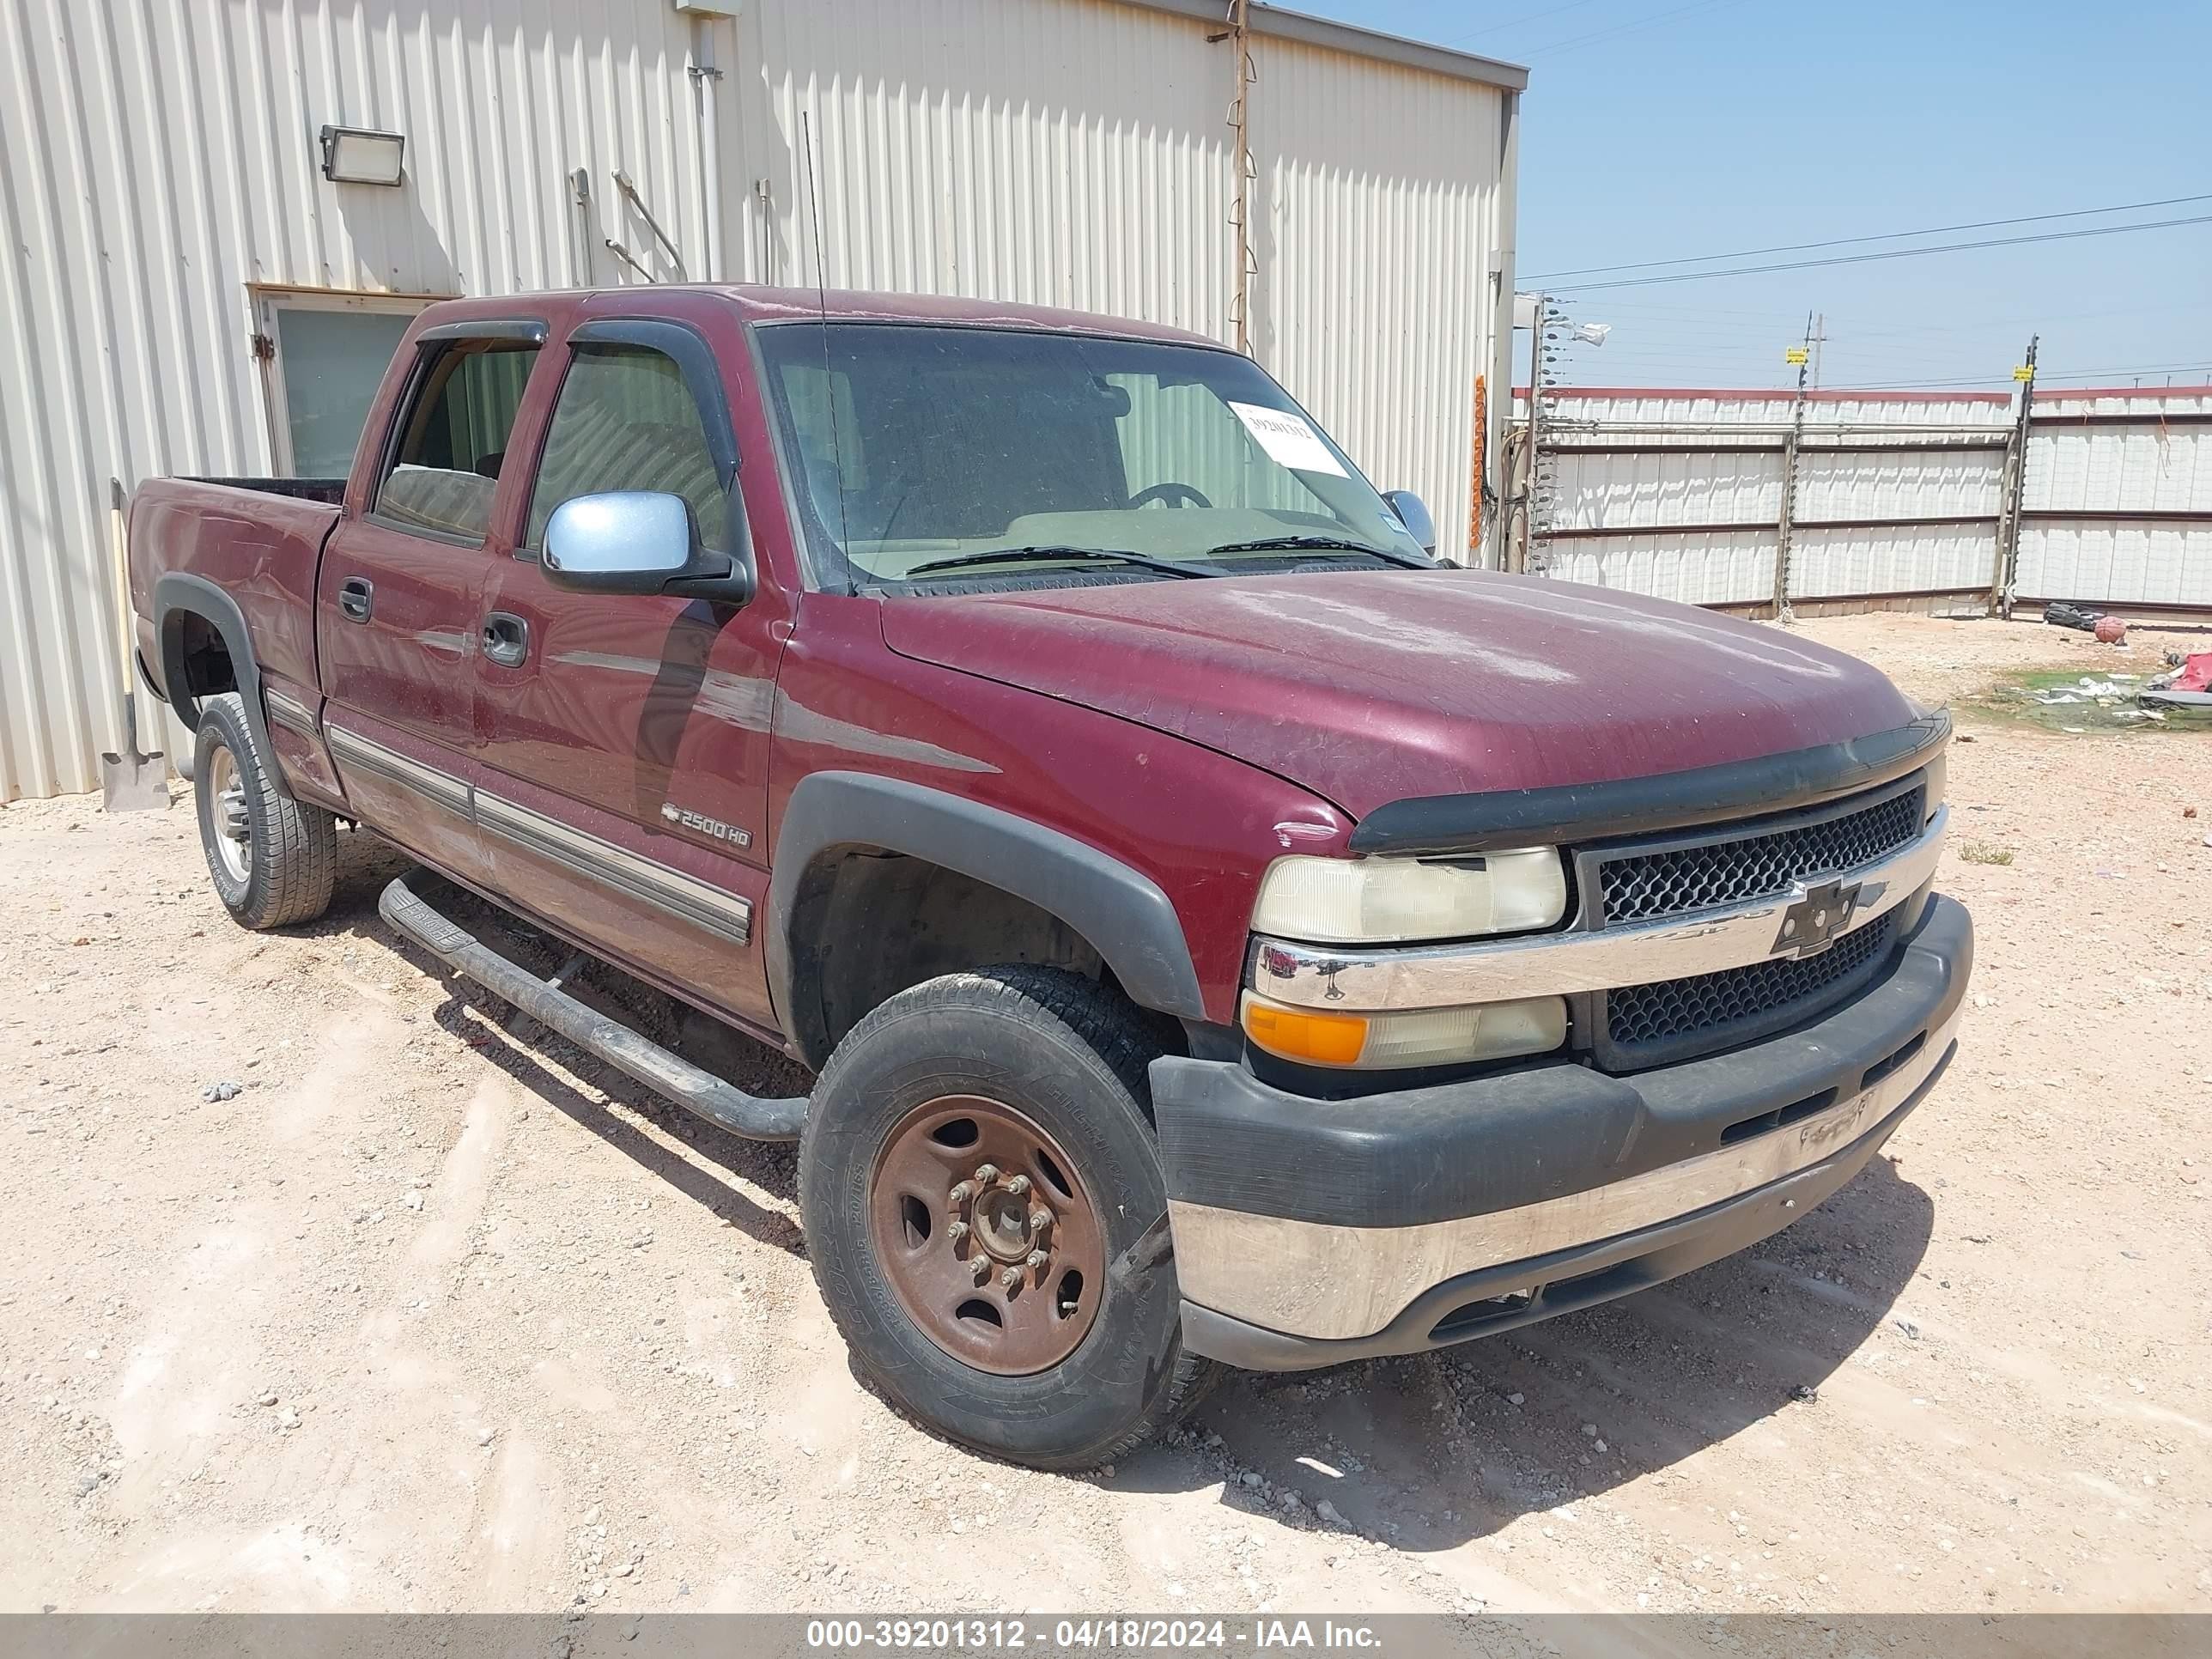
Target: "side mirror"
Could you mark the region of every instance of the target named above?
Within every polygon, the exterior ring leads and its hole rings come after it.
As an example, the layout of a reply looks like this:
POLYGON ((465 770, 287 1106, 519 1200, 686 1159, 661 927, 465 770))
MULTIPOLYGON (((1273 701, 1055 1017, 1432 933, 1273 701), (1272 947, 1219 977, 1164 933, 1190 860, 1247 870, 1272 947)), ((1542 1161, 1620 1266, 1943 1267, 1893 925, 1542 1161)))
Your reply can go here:
POLYGON ((1383 499, 1391 507, 1413 538, 1424 552, 1434 556, 1437 550, 1437 536, 1432 516, 1419 497, 1413 491, 1401 489, 1383 492, 1383 499))
POLYGON ((542 565, 549 581, 577 591, 631 594, 680 593, 740 604, 751 596, 751 580, 742 561, 698 546, 689 505, 682 496, 669 492, 614 491, 573 497, 555 509, 543 535, 542 565))

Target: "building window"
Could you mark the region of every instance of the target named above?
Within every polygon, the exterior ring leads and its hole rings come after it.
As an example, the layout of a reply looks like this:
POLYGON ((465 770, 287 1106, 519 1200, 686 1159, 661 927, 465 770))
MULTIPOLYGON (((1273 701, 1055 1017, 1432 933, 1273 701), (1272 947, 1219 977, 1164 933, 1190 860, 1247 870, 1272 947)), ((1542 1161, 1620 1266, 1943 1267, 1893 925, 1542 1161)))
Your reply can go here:
POLYGON ((431 301, 428 298, 290 289, 259 289, 254 295, 258 332, 264 342, 264 388, 270 409, 272 458, 278 472, 309 477, 343 477, 349 474, 362 430, 383 374, 414 316, 431 301))

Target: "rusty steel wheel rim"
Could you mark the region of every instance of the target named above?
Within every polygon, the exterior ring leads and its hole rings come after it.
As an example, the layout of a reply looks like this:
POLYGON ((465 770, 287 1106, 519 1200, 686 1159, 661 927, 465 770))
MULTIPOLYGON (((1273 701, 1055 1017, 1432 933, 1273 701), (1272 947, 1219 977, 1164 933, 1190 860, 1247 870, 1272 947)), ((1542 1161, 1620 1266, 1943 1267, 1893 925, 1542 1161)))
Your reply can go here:
POLYGON ((1105 1279, 1104 1240, 1098 1216, 1076 1165, 1054 1140, 1025 1115, 1000 1102, 977 1096, 947 1096, 915 1108, 890 1132, 872 1176, 869 1198, 872 1237, 878 1260, 904 1312, 944 1352, 981 1370, 1009 1376, 1047 1370, 1076 1350, 1094 1323, 1105 1279))

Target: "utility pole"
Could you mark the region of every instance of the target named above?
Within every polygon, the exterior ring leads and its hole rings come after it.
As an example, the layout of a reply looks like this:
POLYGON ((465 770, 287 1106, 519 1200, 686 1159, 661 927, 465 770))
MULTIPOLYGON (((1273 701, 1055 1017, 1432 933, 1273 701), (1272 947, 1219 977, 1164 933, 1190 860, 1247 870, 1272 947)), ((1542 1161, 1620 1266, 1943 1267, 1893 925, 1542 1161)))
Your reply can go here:
POLYGON ((1816 313, 1809 340, 1810 361, 1810 386, 1816 390, 1820 388, 1821 381, 1822 348, 1825 343, 1825 313, 1816 313))
POLYGON ((1551 387, 1551 330, 1562 318, 1548 294, 1534 295, 1525 461, 1527 483, 1522 502, 1521 557, 1516 568, 1523 572, 1534 569, 1534 543, 1547 536, 1553 479, 1544 470, 1551 464, 1546 451, 1547 406, 1543 394, 1551 387))
POLYGON ((2001 503, 1989 601, 1990 611, 2008 621, 2012 614, 2034 382, 2039 335, 2032 337, 2023 364, 2013 371, 2020 390, 2014 429, 2007 447, 2001 487, 2001 503))
POLYGON ((1808 313, 1803 345, 1785 351, 1785 362, 1796 365, 1797 375, 1790 429, 1784 444, 1772 605, 1777 619, 1784 623, 1795 622, 1790 597, 1790 569, 1794 529, 1798 462, 1804 422, 1809 368, 1814 344, 1815 318, 1808 313))

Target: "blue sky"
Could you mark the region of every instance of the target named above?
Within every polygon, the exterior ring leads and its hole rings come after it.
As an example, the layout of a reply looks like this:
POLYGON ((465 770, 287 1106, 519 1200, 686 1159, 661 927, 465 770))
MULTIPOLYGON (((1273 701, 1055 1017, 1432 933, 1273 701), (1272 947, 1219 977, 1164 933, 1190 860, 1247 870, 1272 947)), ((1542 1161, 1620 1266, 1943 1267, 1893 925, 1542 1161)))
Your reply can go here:
MULTIPOLYGON (((1291 0, 1297 9, 1523 64, 1531 70, 1522 144, 1519 265, 1523 276, 2212 193, 2212 4, 2204 0, 1856 0, 1838 4, 1753 0, 1291 0)), ((1604 348, 1576 348, 1563 378, 1576 385, 1767 386, 1795 377, 1782 358, 1813 309, 1826 315, 1822 380, 1826 386, 1972 385, 2006 389, 2030 333, 2040 331, 2044 383, 2212 383, 2212 222, 2174 228, 1757 276, 1612 289, 1544 284, 1573 297, 1572 315, 1614 325, 1604 348)), ((2212 214, 2212 200, 2114 216, 1964 233, 1946 241, 2212 214)))

